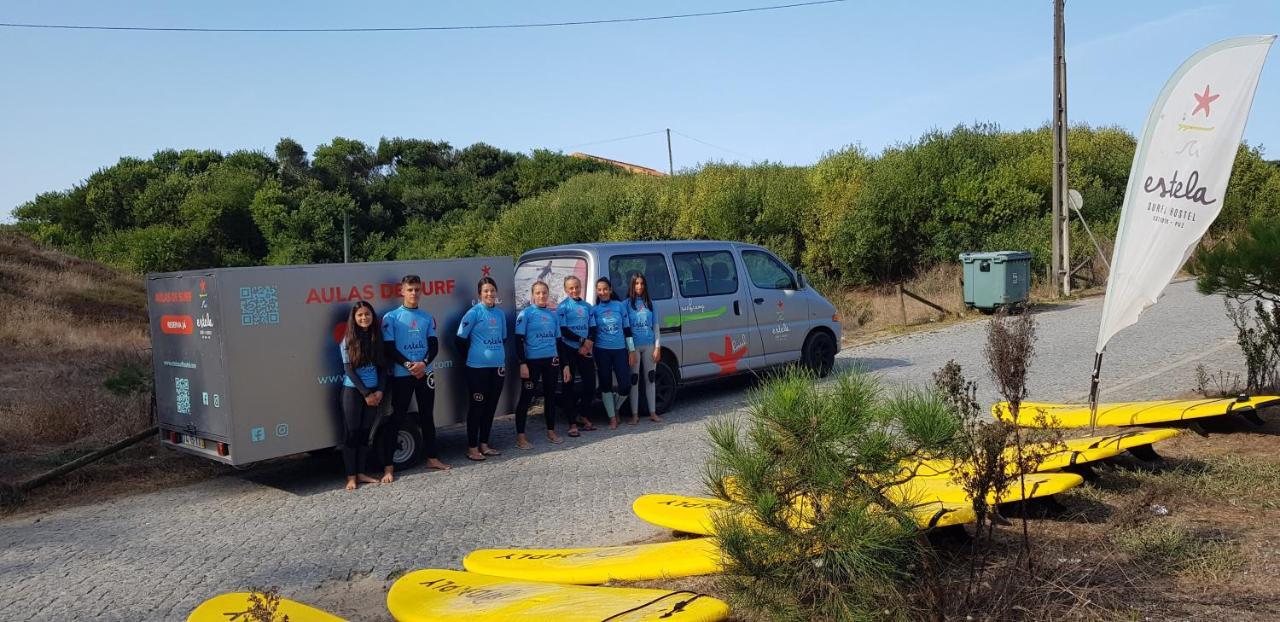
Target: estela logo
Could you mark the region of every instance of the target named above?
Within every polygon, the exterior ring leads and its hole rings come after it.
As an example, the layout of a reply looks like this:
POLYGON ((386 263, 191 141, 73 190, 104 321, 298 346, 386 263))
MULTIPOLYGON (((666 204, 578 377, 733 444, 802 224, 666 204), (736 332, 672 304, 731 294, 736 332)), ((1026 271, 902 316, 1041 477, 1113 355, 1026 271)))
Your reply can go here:
POLYGON ((1148 176, 1143 183, 1143 188, 1145 192, 1157 194, 1161 198, 1168 198, 1189 200, 1202 205, 1210 205, 1217 202, 1217 199, 1210 199, 1206 197, 1207 188, 1199 185, 1199 173, 1194 170, 1187 176, 1185 181, 1179 180, 1180 171, 1175 170, 1171 178, 1148 176))
POLYGON ((197 318, 195 321, 197 327, 204 329, 211 329, 214 327, 214 323, 210 315, 211 314, 206 313, 202 318, 197 318))
POLYGON ((156 303, 180 303, 191 302, 193 294, 189 291, 177 291, 175 292, 155 292, 154 299, 156 303))
POLYGON ((179 316, 165 315, 160 318, 160 326, 163 333, 170 334, 192 334, 193 330, 193 319, 189 316, 179 316))
POLYGON ((1192 116, 1202 110, 1204 111, 1204 115, 1207 119, 1210 115, 1210 104, 1220 98, 1221 94, 1210 94, 1210 86, 1206 84, 1203 94, 1197 93, 1192 93, 1197 103, 1196 107, 1193 109, 1192 116))

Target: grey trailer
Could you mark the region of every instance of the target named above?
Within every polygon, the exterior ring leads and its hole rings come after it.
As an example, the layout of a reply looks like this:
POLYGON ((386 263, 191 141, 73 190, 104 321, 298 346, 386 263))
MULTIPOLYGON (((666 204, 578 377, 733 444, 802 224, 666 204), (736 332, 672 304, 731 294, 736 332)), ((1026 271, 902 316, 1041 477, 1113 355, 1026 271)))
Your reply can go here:
MULTIPOLYGON (((511 328, 514 324, 513 263, 509 256, 448 260, 231 268, 148 274, 147 283, 158 417, 163 442, 176 448, 235 466, 338 446, 341 439, 340 393, 343 375, 338 349, 351 306, 358 300, 370 301, 380 316, 400 306, 399 281, 406 273, 420 276, 424 284, 419 306, 434 317, 441 350, 434 364, 436 395, 434 422, 438 426, 464 421, 467 403, 465 380, 452 341, 463 314, 476 303, 476 282, 486 275, 498 282, 500 302, 511 328)), ((413 464, 422 454, 421 425, 411 416, 398 433, 397 465, 413 464)), ((517 384, 509 374, 498 413, 506 413, 517 384)), ((509 370, 515 354, 508 346, 509 370)))

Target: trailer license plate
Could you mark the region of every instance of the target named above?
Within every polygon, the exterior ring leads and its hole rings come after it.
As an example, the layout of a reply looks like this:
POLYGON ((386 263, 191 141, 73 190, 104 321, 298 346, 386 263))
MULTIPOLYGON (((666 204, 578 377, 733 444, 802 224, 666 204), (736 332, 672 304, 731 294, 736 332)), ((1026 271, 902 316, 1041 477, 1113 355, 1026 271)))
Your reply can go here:
POLYGON ((194 447, 200 449, 205 449, 205 441, 204 439, 187 435, 183 435, 182 442, 184 445, 194 447))

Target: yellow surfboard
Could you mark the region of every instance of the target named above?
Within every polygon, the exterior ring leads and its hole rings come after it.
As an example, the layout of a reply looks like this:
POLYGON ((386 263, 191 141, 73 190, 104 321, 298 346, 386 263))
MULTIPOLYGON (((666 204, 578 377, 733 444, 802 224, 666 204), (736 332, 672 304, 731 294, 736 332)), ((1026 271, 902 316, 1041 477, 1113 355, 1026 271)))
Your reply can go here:
MULTIPOLYGON (((200 604, 187 618, 187 622, 249 622, 255 618, 249 618, 250 600, 250 592, 235 592, 216 596, 200 604)), ((287 616, 290 622, 345 622, 344 619, 301 603, 281 598, 275 611, 277 620, 287 616)))
MULTIPOLYGON (((1235 398, 1224 398, 1107 403, 1098 404, 1096 425, 1101 426, 1126 426, 1160 424, 1237 413, 1254 413, 1259 409, 1280 403, 1280 396, 1253 396, 1242 400, 1235 398)), ((993 415, 1003 420, 1027 427, 1073 428, 1090 426, 1090 410, 1088 404, 1062 404, 1031 402, 1022 402, 1015 422, 1005 401, 993 405, 993 415)))
MULTIPOLYGON (((637 498, 633 504, 633 511, 640 518, 650 524, 680 532, 708 536, 714 534, 713 514, 719 511, 731 510, 736 506, 720 499, 666 494, 648 494, 637 498)), ((970 503, 921 503, 911 509, 917 523, 923 529, 970 523, 976 520, 970 503)))
MULTIPOLYGON (((901 503, 910 503, 914 504, 935 502, 957 504, 970 503, 970 498, 961 485, 946 478, 922 478, 916 477, 885 492, 888 497, 901 503)), ((1016 480, 1011 483, 1002 494, 991 493, 988 497, 988 503, 1005 503, 1048 496, 1069 490, 1083 483, 1083 477, 1072 473, 1033 473, 1025 476, 1025 498, 1023 494, 1023 482, 1016 480)))
POLYGON ((471 572, 512 579, 582 585, 600 584, 612 581, 636 581, 713 574, 722 570, 721 555, 716 543, 709 537, 652 544, 570 549, 480 549, 468 554, 463 561, 464 567, 471 572))
POLYGON ((715 622, 726 619, 730 614, 730 607, 722 601, 694 592, 650 589, 595 587, 515 580, 460 571, 427 569, 405 574, 391 586, 387 596, 387 607, 397 622, 544 622, 598 622, 602 620, 613 622, 715 622))
MULTIPOLYGON (((1050 451, 1036 470, 1043 471, 1052 471, 1116 456, 1131 448, 1156 443, 1179 435, 1183 431, 1176 429, 1163 428, 1159 429, 1131 429, 1111 434, 1064 440, 1060 443, 1039 443, 1030 449, 1036 451, 1050 451)), ((922 460, 907 467, 920 477, 933 477, 950 478, 958 464, 954 461, 941 459, 922 460)), ((1006 450, 1008 462, 1016 460, 1016 448, 1011 447, 1006 450)))

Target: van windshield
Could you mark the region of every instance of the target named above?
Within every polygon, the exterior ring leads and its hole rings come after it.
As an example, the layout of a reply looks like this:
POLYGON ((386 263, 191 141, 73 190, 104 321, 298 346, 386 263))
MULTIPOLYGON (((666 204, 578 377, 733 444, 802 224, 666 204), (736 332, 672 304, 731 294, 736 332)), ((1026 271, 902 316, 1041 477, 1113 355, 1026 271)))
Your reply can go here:
POLYGON ((580 257, 553 257, 536 259, 523 262, 516 268, 514 280, 515 296, 515 306, 518 311, 531 304, 531 289, 534 283, 540 280, 548 284, 550 290, 549 307, 554 308, 566 295, 563 288, 564 279, 569 276, 577 276, 585 285, 587 280, 587 261, 580 257))

